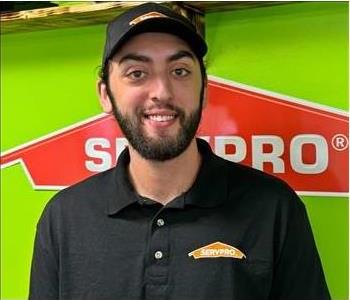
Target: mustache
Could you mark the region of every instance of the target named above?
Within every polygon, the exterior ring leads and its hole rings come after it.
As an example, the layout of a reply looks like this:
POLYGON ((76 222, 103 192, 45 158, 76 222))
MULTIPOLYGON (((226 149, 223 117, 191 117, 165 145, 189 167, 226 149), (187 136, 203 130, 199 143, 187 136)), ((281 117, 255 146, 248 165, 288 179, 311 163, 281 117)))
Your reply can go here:
POLYGON ((146 107, 138 108, 136 112, 136 113, 138 116, 142 116, 148 112, 157 109, 162 110, 162 109, 171 111, 175 112, 178 116, 182 116, 185 115, 184 110, 170 103, 155 103, 146 107))
POLYGON ((162 109, 171 110, 177 112, 183 111, 180 108, 170 103, 156 103, 154 104, 153 104, 141 109, 143 112, 148 111, 155 109, 162 109))

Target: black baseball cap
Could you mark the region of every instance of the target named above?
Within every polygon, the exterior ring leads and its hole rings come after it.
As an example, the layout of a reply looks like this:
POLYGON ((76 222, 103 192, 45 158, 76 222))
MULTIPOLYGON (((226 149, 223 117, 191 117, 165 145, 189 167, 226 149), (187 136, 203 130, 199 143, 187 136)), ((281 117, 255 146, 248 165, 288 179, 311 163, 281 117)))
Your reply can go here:
POLYGON ((169 33, 177 36, 186 41, 198 58, 202 58, 207 53, 207 47, 206 43, 199 33, 196 30, 195 26, 185 17, 162 5, 155 3, 146 3, 135 7, 123 13, 109 23, 107 27, 106 39, 103 57, 103 66, 104 68, 108 61, 125 42, 133 36, 141 33, 150 32, 160 32, 169 33))

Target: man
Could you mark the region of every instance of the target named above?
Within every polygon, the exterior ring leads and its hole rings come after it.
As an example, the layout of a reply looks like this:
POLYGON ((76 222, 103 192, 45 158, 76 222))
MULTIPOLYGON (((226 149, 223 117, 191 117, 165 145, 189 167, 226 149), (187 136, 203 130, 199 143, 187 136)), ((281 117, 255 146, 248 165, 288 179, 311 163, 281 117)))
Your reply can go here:
POLYGON ((38 224, 31 276, 30 299, 219 299, 261 300, 266 299, 315 300, 330 299, 320 262, 304 206, 294 192, 283 182, 262 172, 226 161, 214 155, 205 141, 194 138, 205 102, 206 76, 203 59, 208 47, 190 22, 159 4, 145 4, 127 11, 108 25, 101 77, 97 85, 101 104, 105 112, 114 114, 130 145, 121 155, 115 168, 90 178, 57 194, 48 204, 38 224))

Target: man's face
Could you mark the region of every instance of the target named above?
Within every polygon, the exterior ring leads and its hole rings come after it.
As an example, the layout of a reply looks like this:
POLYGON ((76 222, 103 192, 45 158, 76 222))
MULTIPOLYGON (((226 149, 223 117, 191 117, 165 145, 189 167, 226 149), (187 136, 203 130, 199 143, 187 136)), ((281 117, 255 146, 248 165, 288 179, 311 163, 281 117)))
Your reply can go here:
POLYGON ((162 161, 176 157, 186 149, 193 139, 197 130, 201 116, 202 107, 200 99, 202 86, 202 82, 199 62, 186 42, 175 36, 164 33, 144 33, 131 38, 115 55, 111 64, 109 79, 109 86, 106 91, 113 106, 113 112, 125 136, 131 145, 140 155, 146 159, 162 161))

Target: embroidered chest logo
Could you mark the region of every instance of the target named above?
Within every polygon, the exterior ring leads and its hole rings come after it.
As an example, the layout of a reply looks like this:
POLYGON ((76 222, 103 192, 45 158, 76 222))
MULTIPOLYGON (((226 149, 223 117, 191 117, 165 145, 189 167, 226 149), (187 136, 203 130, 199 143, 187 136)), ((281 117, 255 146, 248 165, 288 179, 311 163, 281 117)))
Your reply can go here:
POLYGON ((241 259, 246 258, 246 255, 238 249, 234 247, 221 242, 216 242, 214 243, 213 243, 195 250, 189 253, 188 256, 192 257, 193 255, 194 259, 207 258, 230 257, 229 258, 241 259))

